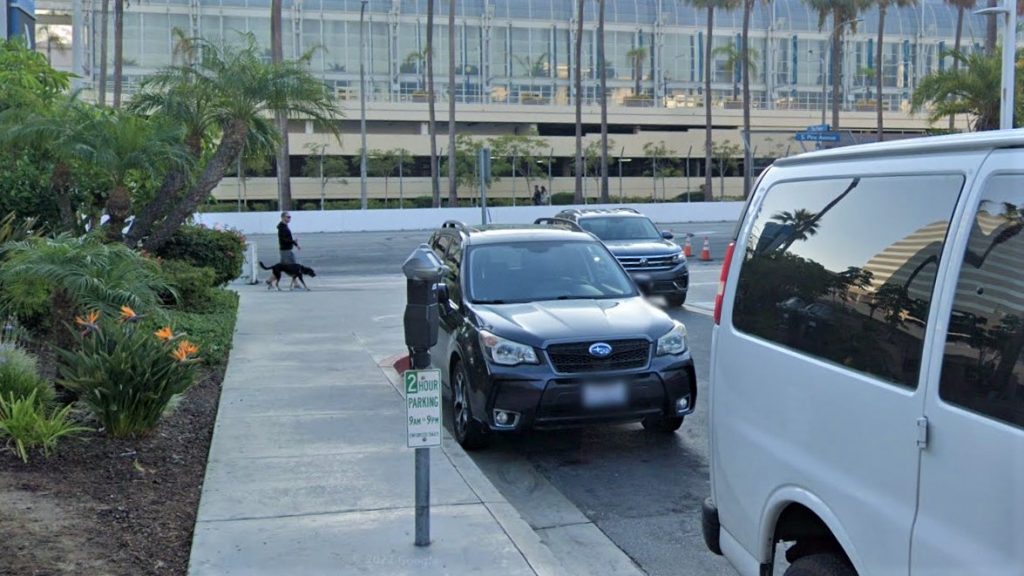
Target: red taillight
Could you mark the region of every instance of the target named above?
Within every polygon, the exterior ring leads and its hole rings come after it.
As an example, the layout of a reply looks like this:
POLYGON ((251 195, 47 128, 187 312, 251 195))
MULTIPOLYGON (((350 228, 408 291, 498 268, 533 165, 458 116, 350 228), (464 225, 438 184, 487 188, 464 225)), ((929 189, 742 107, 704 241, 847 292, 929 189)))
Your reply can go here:
POLYGON ((718 290, 715 300, 714 317, 714 323, 719 326, 720 322, 726 284, 736 244, 732 241, 727 247, 721 272, 718 290))

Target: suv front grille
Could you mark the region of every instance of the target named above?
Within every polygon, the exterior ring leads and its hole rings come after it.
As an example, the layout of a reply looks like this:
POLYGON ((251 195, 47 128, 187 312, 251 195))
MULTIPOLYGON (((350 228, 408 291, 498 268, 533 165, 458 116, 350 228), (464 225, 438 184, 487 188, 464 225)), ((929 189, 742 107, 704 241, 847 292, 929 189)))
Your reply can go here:
POLYGON ((653 256, 649 257, 635 256, 616 257, 626 270, 631 271, 656 271, 672 269, 676 265, 673 261, 674 255, 669 255, 665 256, 653 256))
POLYGON ((647 366, 651 350, 651 343, 643 339, 615 340, 602 341, 612 346, 612 353, 607 357, 599 358, 590 354, 589 347, 596 342, 587 342, 551 345, 548 349, 548 355, 556 371, 562 373, 587 373, 633 369, 647 366))

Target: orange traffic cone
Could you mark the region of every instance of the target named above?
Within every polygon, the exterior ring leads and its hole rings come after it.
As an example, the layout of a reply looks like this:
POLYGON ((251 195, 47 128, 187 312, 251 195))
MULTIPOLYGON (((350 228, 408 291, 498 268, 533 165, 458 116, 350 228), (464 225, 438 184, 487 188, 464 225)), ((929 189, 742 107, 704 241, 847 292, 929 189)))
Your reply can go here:
POLYGON ((683 252, 684 256, 688 258, 692 257, 692 247, 690 238, 686 236, 685 242, 683 248, 683 252))
POLYGON ((711 261, 709 238, 705 237, 702 249, 701 250, 699 259, 702 261, 711 261))

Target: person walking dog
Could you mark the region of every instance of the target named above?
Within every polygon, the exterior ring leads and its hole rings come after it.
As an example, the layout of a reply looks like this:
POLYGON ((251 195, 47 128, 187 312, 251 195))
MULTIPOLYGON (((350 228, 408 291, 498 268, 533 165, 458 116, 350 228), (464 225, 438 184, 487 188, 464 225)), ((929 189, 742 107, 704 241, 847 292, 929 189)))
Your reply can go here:
POLYGON ((291 219, 289 212, 283 212, 281 216, 281 221, 277 226, 280 255, 280 262, 283 264, 296 264, 295 256, 292 248, 302 250, 297 241, 293 236, 289 227, 289 223, 291 219))

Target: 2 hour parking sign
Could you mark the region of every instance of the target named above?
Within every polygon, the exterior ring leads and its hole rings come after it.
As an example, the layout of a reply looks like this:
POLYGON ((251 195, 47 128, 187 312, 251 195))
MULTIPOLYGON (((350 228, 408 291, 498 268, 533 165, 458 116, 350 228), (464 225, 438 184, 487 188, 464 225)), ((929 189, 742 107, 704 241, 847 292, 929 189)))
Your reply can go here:
POLYGON ((441 375, 439 370, 433 369, 427 370, 409 370, 404 373, 405 392, 407 408, 407 437, 408 447, 413 448, 441 446, 441 375))

